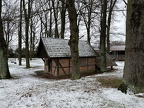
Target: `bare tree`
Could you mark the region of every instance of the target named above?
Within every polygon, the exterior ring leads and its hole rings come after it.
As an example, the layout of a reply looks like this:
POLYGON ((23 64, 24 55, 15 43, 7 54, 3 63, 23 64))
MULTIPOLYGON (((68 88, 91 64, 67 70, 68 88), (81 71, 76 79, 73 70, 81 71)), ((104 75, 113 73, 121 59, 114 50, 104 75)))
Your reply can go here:
POLYGON ((127 2, 124 0, 123 1, 127 6, 127 2))
POLYGON ((61 4, 62 4, 61 11, 61 38, 64 38, 65 29, 65 25, 66 11, 66 7, 65 0, 63 0, 61 4))
POLYGON ((20 10, 19 11, 20 15, 18 29, 18 51, 19 49, 18 55, 19 61, 19 65, 22 65, 22 12, 23 14, 22 7, 22 0, 20 0, 20 10))
POLYGON ((2 18, 1 13, 2 15, 2 0, 0 0, 0 62, 1 60, 0 65, 0 79, 6 79, 11 78, 11 76, 9 70, 8 63, 7 48, 6 42, 4 38, 3 27, 2 18))
POLYGON ((107 27, 107 37, 106 35, 107 39, 107 53, 111 52, 110 51, 110 33, 111 23, 113 10, 115 5, 117 1, 118 0, 110 0, 108 11, 109 13, 108 14, 107 27))
POLYGON ((49 0, 51 1, 37 1, 35 9, 35 12, 33 13, 35 13, 38 18, 39 16, 40 22, 40 26, 41 24, 40 29, 41 29, 40 34, 41 38, 42 36, 49 37, 53 37, 54 31, 53 33, 53 28, 52 28, 54 24, 53 21, 54 17, 53 19, 53 15, 54 11, 53 13, 52 3, 51 2, 53 1, 49 0))
POLYGON ((37 40, 38 37, 36 35, 36 26, 38 22, 37 20, 39 20, 35 17, 31 17, 30 22, 30 58, 32 61, 33 56, 34 58, 35 52, 36 47, 35 47, 38 42, 38 38, 37 40))
POLYGON ((29 27, 31 14, 32 2, 31 0, 28 1, 28 5, 27 6, 29 7, 26 8, 26 5, 25 0, 23 0, 23 6, 25 21, 25 40, 26 54, 26 68, 30 68, 30 64, 29 59, 30 59, 29 50, 29 27), (28 9, 27 10, 27 8, 28 8, 28 9))
POLYGON ((106 66, 107 68, 106 63, 106 22, 107 8, 107 0, 102 0, 102 9, 101 24, 101 29, 100 40, 100 44, 101 58, 101 62, 100 71, 102 72, 106 72, 107 71, 106 66))
POLYGON ((84 0, 80 2, 84 5, 80 7, 82 8, 79 9, 80 15, 81 16, 82 16, 84 23, 86 27, 87 33, 87 40, 90 44, 91 37, 91 33, 90 35, 91 31, 92 22, 94 18, 93 17, 92 18, 93 14, 98 14, 94 12, 96 11, 95 10, 99 7, 97 1, 93 0, 84 0))
POLYGON ((79 52, 78 48, 79 38, 79 30, 77 24, 77 14, 75 6, 75 0, 66 0, 67 6, 68 8, 68 12, 70 24, 70 35, 71 33, 70 38, 69 44, 71 52, 72 68, 72 79, 74 80, 80 78, 80 74, 79 61, 79 52))
POLYGON ((12 4, 7 2, 6 0, 3 4, 3 6, 4 10, 2 14, 3 14, 2 19, 3 20, 4 34, 7 46, 7 51, 9 47, 9 44, 12 40, 14 34, 17 28, 15 16, 16 16, 17 8, 17 6, 15 5, 12 6, 12 4))
POLYGON ((52 1, 52 5, 54 13, 55 27, 55 38, 59 38, 58 24, 58 11, 59 1, 52 0, 51 3, 52 1), (56 3, 56 7, 55 5, 56 3))

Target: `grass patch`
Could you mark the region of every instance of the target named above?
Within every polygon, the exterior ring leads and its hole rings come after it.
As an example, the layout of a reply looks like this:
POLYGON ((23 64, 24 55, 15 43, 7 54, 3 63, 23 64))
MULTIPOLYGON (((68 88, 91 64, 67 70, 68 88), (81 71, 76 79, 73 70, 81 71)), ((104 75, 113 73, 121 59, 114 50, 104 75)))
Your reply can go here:
POLYGON ((35 71, 36 74, 40 76, 41 74, 42 76, 45 72, 42 70, 38 70, 40 71, 35 71))
POLYGON ((122 83, 122 79, 116 77, 112 77, 100 76, 102 77, 98 77, 98 81, 101 83, 100 86, 108 88, 118 88, 121 83, 122 83))
POLYGON ((30 68, 36 69, 40 69, 42 67, 40 66, 35 66, 30 68))
POLYGON ((48 73, 46 73, 42 70, 38 71, 35 71, 35 72, 37 75, 37 77, 42 78, 49 79, 53 79, 57 80, 62 79, 67 79, 71 78, 71 75, 58 76, 58 77, 52 75, 48 73))
MULTIPOLYGON (((57 76, 57 77, 50 74, 51 73, 46 73, 42 70, 38 70, 40 71, 35 71, 36 75, 36 77, 50 79, 54 79, 58 80, 63 79, 71 79, 71 74, 64 75, 60 76, 57 76)), ((86 73, 81 73, 81 77, 82 77, 93 75, 97 73, 93 72, 86 72, 88 73, 84 72, 86 73)))

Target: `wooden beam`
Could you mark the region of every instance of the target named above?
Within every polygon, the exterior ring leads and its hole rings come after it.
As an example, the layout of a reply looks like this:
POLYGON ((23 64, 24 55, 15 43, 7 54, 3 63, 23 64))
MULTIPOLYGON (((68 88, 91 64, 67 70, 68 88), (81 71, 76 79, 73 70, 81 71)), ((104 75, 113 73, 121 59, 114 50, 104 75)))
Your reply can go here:
POLYGON ((54 59, 55 62, 57 67, 58 77, 59 75, 59 65, 61 67, 65 75, 66 75, 66 73, 61 64, 59 61, 59 59, 54 59))
POLYGON ((56 59, 56 63, 57 69, 57 76, 59 76, 59 59, 56 59))
POLYGON ((70 60, 72 59, 69 59, 69 74, 70 72, 70 60))
POLYGON ((55 66, 54 75, 56 72, 56 67, 58 66, 55 66))
POLYGON ((87 58, 87 62, 86 67, 87 65, 87 72, 88 70, 88 65, 89 67, 88 63, 88 59, 90 58, 87 58))
POLYGON ((60 62, 58 62, 64 73, 66 76, 66 73, 62 66, 60 62))

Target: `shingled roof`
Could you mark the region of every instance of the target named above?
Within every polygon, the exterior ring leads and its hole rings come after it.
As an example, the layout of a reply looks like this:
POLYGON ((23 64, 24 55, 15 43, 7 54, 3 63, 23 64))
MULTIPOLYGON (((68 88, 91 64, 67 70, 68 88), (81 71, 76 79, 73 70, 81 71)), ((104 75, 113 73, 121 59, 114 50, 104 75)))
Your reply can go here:
MULTIPOLYGON (((106 53, 106 58, 107 66, 117 66, 117 64, 116 64, 108 53, 106 53)), ((100 67, 100 63, 101 61, 100 57, 96 57, 96 63, 98 67, 100 67)), ((98 51, 97 52, 100 56, 100 51, 98 51)))
MULTIPOLYGON (((48 57, 52 58, 63 57, 71 57, 71 55, 70 48, 68 44, 69 40, 56 38, 41 38, 38 50, 40 50, 41 45, 43 45, 43 46, 48 57)), ((79 57, 97 57, 100 55, 98 54, 97 54, 91 46, 85 41, 79 41, 79 57)))
POLYGON ((116 46, 111 46, 110 50, 113 51, 125 51, 125 45, 114 45, 116 46))

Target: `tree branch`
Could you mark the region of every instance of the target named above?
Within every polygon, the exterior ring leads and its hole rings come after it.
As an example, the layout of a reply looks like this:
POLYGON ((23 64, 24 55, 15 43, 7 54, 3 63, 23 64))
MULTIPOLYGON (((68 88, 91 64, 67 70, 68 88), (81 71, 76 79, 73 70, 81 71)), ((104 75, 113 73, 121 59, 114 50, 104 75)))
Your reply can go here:
POLYGON ((127 6, 127 2, 124 0, 123 1, 127 6))

